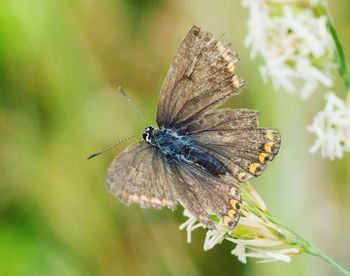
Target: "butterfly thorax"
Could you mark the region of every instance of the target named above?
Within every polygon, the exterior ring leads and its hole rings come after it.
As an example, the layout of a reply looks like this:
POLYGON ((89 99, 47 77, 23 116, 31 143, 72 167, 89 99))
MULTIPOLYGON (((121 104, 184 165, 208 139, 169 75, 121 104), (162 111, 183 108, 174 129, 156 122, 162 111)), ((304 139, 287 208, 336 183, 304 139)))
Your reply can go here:
POLYGON ((154 129, 153 127, 147 127, 144 132, 143 135, 144 140, 149 143, 158 148, 168 159, 177 161, 181 162, 185 162, 199 166, 203 168, 209 172, 214 175, 219 175, 226 174, 228 170, 220 161, 213 157, 210 153, 206 152, 200 148, 192 138, 188 135, 181 135, 177 132, 171 129, 165 128, 154 129))

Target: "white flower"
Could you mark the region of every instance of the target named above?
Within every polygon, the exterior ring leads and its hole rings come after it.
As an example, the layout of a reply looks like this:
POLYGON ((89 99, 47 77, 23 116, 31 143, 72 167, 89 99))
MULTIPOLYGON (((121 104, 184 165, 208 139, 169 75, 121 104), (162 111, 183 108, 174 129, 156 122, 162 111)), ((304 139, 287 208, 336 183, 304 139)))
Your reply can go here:
POLYGON ((188 217, 188 220, 183 223, 179 226, 179 229, 182 230, 186 228, 187 234, 187 242, 190 243, 191 243, 191 235, 192 231, 193 231, 200 227, 205 228, 205 226, 197 221, 197 219, 193 216, 191 212, 186 209, 185 209, 183 213, 183 215, 188 217))
POLYGON ((247 191, 246 196, 250 197, 250 198, 259 209, 264 212, 267 211, 267 207, 265 203, 260 196, 252 186, 251 186, 248 181, 246 184, 246 189, 247 191))
POLYGON ((246 264, 247 262, 246 258, 247 258, 246 254, 245 253, 245 246, 240 244, 237 244, 235 248, 231 251, 231 254, 235 255, 236 257, 237 255, 238 260, 243 263, 246 264))
POLYGON ((220 222, 216 224, 217 229, 207 231, 205 240, 204 245, 204 250, 206 251, 211 249, 217 244, 221 243, 224 239, 226 232, 227 234, 227 230, 226 228, 222 222, 220 222))
POLYGON ((277 261, 283 261, 289 263, 291 260, 291 255, 296 255, 300 254, 300 249, 295 247, 277 250, 263 250, 252 247, 251 248, 241 244, 237 244, 237 245, 234 250, 231 251, 232 254, 238 257, 238 258, 242 263, 246 263, 246 258, 249 257, 257 259, 260 259, 259 262, 262 263, 277 261))
POLYGON ((299 91, 301 97, 304 99, 308 98, 321 85, 327 87, 331 87, 333 83, 330 72, 335 66, 332 62, 335 54, 334 44, 331 36, 327 29, 326 16, 317 14, 318 1, 312 1, 303 6, 298 5, 297 1, 277 0, 241 0, 242 5, 247 8, 249 12, 248 27, 248 34, 245 41, 245 45, 251 47, 251 57, 254 58, 258 53, 263 59, 265 64, 260 67, 260 71, 265 81, 271 78, 273 85, 276 90, 282 88, 289 92, 299 91))
POLYGON ((336 158, 342 158, 345 151, 350 151, 350 104, 345 102, 337 97, 332 91, 325 96, 326 101, 326 105, 323 111, 319 112, 314 118, 313 123, 306 128, 311 132, 315 133, 317 137, 314 145, 310 148, 310 152, 314 153, 320 149, 323 157, 328 157, 332 159, 336 158))
MULTIPOLYGON (((232 254, 238 257, 241 262, 246 263, 247 257, 257 259, 261 262, 282 261, 288 262, 291 260, 290 256, 302 253, 304 249, 296 243, 297 239, 293 233, 272 221, 269 215, 265 204, 258 194, 248 182, 243 184, 241 189, 243 202, 241 206, 241 216, 238 224, 234 230, 228 230, 223 223, 219 220, 214 221, 216 229, 207 231, 204 243, 204 250, 212 249, 216 245, 226 240, 236 245, 233 251, 232 249, 232 254)), ((197 222, 196 218, 185 208, 184 215, 189 219, 179 227, 187 230, 187 242, 191 242, 191 235, 192 231, 200 227, 206 228, 203 224, 197 222)))

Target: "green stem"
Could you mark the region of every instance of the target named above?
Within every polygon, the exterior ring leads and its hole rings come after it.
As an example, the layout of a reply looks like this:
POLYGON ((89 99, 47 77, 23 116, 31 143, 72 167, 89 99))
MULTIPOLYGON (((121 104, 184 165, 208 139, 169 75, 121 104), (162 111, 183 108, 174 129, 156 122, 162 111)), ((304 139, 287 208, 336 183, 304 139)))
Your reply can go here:
POLYGON ((292 239, 293 243, 298 244, 301 248, 305 250, 304 252, 308 253, 311 255, 319 257, 329 264, 335 268, 344 275, 350 276, 350 272, 343 267, 330 257, 321 251, 313 247, 309 241, 304 238, 294 231, 284 225, 283 225, 276 221, 273 217, 269 216, 268 216, 271 221, 278 225, 283 229, 287 230, 294 238, 292 239))
POLYGON ((310 242, 305 239, 298 234, 291 230, 287 228, 297 239, 297 241, 300 241, 300 244, 303 249, 304 247, 305 252, 310 254, 311 255, 320 257, 322 259, 329 264, 335 268, 344 275, 350 276, 350 272, 345 269, 344 267, 337 263, 337 262, 327 255, 320 250, 317 249, 312 246, 310 242))
POLYGON ((350 272, 348 271, 330 257, 321 251, 313 247, 311 243, 307 240, 294 231, 288 227, 282 224, 266 210, 262 210, 257 207, 257 203, 255 199, 249 190, 250 185, 248 181, 241 186, 241 191, 243 196, 243 200, 249 205, 246 208, 250 206, 249 211, 261 218, 268 220, 276 225, 281 229, 281 233, 285 238, 287 244, 293 245, 297 245, 301 250, 301 252, 309 253, 311 255, 319 257, 332 266, 344 275, 350 276, 350 272))
POLYGON ((350 93, 350 72, 349 67, 346 61, 345 54, 341 43, 336 30, 332 17, 329 11, 328 4, 328 0, 323 0, 325 1, 322 1, 321 7, 323 11, 327 18, 327 26, 330 32, 335 43, 336 48, 338 56, 338 62, 339 66, 338 70, 340 75, 343 79, 345 87, 347 93, 350 93))
POLYGON ((330 257, 321 251, 313 248, 309 248, 311 249, 306 251, 306 252, 312 255, 317 256, 324 260, 326 262, 334 267, 340 272, 344 275, 350 276, 350 272, 348 271, 343 267, 335 261, 330 257))

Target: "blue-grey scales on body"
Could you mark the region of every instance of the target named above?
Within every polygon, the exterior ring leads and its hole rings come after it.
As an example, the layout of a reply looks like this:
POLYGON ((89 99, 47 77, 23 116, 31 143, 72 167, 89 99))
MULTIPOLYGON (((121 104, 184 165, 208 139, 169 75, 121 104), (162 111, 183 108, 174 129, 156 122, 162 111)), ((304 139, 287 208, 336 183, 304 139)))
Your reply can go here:
POLYGON ((227 167, 207 151, 198 146, 194 139, 193 139, 188 135, 183 135, 176 131, 166 128, 154 129, 151 125, 144 130, 143 136, 144 140, 148 142, 152 145, 158 148, 165 156, 169 160, 173 159, 177 162, 185 162, 196 165, 214 175, 223 175, 230 171, 227 167))

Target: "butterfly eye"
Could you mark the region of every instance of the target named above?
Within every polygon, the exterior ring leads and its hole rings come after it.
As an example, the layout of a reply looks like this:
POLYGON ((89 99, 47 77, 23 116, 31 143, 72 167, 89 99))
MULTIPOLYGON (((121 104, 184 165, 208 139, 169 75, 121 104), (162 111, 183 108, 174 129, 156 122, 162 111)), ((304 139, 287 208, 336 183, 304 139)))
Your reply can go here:
POLYGON ((148 136, 148 133, 144 132, 143 135, 143 139, 146 140, 147 140, 148 136))

